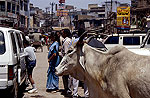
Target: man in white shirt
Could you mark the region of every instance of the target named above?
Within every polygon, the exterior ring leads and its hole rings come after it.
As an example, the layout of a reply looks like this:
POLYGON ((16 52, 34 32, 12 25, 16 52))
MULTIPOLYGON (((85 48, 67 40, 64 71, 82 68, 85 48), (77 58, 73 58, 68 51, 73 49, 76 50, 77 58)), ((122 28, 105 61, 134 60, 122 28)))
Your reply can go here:
MULTIPOLYGON (((63 29, 62 32, 62 37, 64 38, 62 46, 62 50, 61 51, 63 57, 67 52, 69 47, 69 45, 71 41, 71 37, 70 39, 71 34, 69 29, 63 29)), ((71 77, 68 75, 63 75, 62 79, 63 77, 63 81, 65 92, 65 93, 71 95, 72 91, 71 90, 71 77)))

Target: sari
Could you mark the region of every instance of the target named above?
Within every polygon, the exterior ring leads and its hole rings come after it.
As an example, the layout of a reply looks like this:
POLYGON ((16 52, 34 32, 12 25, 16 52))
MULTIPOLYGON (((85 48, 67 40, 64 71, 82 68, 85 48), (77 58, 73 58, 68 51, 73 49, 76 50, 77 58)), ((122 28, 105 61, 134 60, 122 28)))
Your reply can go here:
POLYGON ((57 67, 60 62, 60 58, 58 54, 59 44, 56 40, 55 42, 53 42, 49 49, 48 58, 50 58, 55 52, 56 54, 55 58, 52 59, 49 63, 49 67, 47 73, 47 83, 46 88, 49 90, 55 90, 59 89, 59 78, 55 73, 55 67, 57 67))

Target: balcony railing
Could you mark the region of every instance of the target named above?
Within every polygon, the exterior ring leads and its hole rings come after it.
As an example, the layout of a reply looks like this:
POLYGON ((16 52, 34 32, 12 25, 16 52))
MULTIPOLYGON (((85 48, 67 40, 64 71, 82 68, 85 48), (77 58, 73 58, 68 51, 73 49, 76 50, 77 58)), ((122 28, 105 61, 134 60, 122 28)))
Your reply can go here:
POLYGON ((0 12, 0 16, 3 17, 13 18, 17 18, 17 15, 13 13, 7 12, 0 12))

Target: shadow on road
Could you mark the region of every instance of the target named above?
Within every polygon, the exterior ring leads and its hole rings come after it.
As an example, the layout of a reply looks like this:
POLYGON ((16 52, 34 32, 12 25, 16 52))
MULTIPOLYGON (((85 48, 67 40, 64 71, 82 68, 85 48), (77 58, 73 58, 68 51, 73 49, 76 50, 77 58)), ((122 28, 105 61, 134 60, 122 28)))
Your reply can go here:
MULTIPOLYGON (((71 94, 67 94, 65 90, 63 89, 59 89, 58 93, 59 92, 62 93, 60 94, 64 96, 64 98, 74 98, 71 94)), ((78 98, 84 98, 86 97, 77 96, 79 97, 75 97, 78 98)))
MULTIPOLYGON (((14 98, 13 93, 10 93, 10 90, 0 90, 0 98, 14 98)), ((26 89, 27 85, 23 85, 19 87, 18 96, 18 98, 23 98, 24 94, 24 92, 28 92, 24 89, 26 89)))
POLYGON ((34 98, 44 98, 44 96, 40 95, 34 95, 30 97, 34 98))

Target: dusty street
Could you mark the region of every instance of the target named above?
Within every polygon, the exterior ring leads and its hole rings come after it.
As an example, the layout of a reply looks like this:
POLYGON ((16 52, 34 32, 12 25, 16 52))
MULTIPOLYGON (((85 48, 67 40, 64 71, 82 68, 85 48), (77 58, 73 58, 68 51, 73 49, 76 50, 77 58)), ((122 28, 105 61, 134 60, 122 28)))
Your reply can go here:
MULTIPOLYGON (((33 78, 35 81, 36 85, 38 89, 38 93, 30 94, 29 95, 26 91, 24 94, 23 98, 68 98, 63 96, 65 95, 62 95, 63 86, 62 77, 58 78, 60 79, 59 82, 59 89, 61 90, 57 91, 59 92, 53 93, 46 92, 46 88, 47 74, 48 65, 47 56, 48 52, 47 54, 47 49, 44 45, 43 49, 44 47, 44 51, 42 52, 41 53, 39 49, 36 53, 37 59, 37 63, 36 67, 33 72, 33 78)), ((82 90, 80 86, 79 88, 79 95, 83 97, 83 91, 84 93, 83 88, 82 90)))

